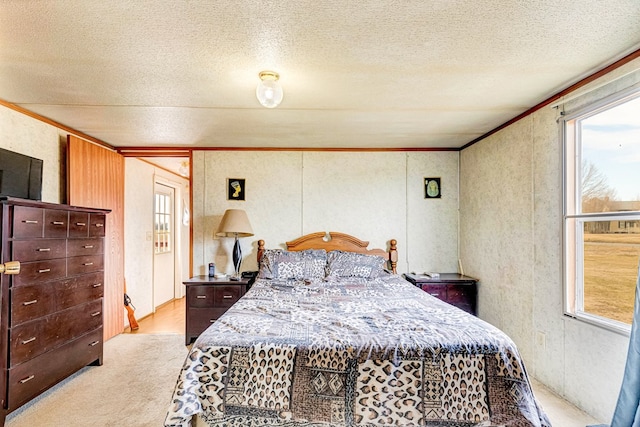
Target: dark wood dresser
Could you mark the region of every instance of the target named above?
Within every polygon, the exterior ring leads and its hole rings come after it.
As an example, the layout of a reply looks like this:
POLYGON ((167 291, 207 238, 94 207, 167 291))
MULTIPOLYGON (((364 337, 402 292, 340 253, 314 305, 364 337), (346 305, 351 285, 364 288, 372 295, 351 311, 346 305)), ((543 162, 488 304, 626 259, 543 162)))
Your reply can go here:
POLYGON ((214 277, 204 276, 195 276, 182 283, 186 286, 186 311, 185 344, 188 345, 196 338, 210 325, 221 316, 236 302, 245 294, 253 280, 252 278, 243 278, 233 281, 228 278, 219 279, 214 277))
POLYGON ((439 277, 435 278, 422 274, 415 274, 407 273, 403 276, 409 281, 431 295, 436 297, 441 300, 446 302, 474 315, 476 315, 477 297, 477 284, 478 280, 474 278, 455 273, 440 273, 439 277))
POLYGON ((2 224, 0 231, 0 262, 20 261, 20 273, 15 275, 0 275, 0 341, 0 425, 4 424, 6 415, 49 388, 88 364, 102 365, 103 343, 104 244, 106 210, 76 207, 3 197, 0 201, 2 224))

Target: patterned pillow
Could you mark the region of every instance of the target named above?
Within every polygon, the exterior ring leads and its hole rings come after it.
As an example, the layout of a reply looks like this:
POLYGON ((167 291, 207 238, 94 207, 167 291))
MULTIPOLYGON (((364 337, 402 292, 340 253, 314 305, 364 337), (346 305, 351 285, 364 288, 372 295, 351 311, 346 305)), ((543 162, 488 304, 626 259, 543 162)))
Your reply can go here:
POLYGON ((327 268, 326 277, 348 277, 375 278, 384 274, 385 260, 379 256, 370 255, 335 250, 328 253, 327 258, 327 268))
POLYGON ((314 250, 294 251, 290 252, 285 250, 276 249, 274 250, 265 250, 261 259, 258 278, 287 280, 292 279, 309 279, 324 278, 327 259, 327 254, 325 250, 314 250))

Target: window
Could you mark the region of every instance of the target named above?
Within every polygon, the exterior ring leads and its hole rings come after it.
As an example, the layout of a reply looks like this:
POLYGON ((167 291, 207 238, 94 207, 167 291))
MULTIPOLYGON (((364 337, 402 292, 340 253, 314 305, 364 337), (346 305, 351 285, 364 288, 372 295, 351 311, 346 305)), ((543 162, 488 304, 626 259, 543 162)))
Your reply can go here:
POLYGON ((635 287, 640 259, 640 90, 603 101, 597 105, 585 108, 563 119, 565 159, 564 219, 565 285, 566 294, 565 309, 567 314, 615 329, 628 331, 632 322, 635 287))
POLYGON ((170 195, 157 192, 155 194, 155 211, 154 215, 155 219, 155 236, 154 240, 155 252, 156 254, 163 253, 171 252, 171 226, 172 222, 171 215, 171 199, 170 195))

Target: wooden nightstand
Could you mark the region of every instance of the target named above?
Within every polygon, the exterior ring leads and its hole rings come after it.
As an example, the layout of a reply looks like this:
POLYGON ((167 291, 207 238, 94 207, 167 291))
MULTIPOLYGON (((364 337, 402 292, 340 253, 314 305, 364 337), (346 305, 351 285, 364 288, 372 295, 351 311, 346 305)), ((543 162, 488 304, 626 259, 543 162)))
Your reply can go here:
POLYGON ((477 284, 478 280, 472 277, 462 275, 455 273, 440 273, 440 278, 433 278, 423 274, 412 274, 408 273, 404 275, 407 280, 431 295, 472 314, 476 316, 477 292, 477 284))
POLYGON ((228 277, 219 279, 207 276, 195 276, 182 283, 186 286, 186 313, 185 344, 188 345, 196 338, 212 323, 225 313, 241 296, 245 294, 252 280, 251 278, 242 278, 239 280, 230 280, 228 277))

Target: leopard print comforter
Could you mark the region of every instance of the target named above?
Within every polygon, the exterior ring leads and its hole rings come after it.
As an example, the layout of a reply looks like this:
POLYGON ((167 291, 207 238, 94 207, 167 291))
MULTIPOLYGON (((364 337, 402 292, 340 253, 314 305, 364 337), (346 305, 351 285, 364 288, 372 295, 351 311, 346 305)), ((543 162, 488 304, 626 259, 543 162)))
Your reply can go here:
POLYGON ((395 274, 368 280, 341 278, 298 281, 258 280, 240 300, 196 340, 187 357, 179 376, 164 426, 190 426, 196 417, 210 427, 301 426, 327 427, 436 426, 524 426, 545 427, 551 424, 535 400, 523 363, 514 344, 504 333, 480 319, 436 299, 395 274))

